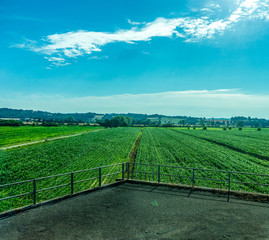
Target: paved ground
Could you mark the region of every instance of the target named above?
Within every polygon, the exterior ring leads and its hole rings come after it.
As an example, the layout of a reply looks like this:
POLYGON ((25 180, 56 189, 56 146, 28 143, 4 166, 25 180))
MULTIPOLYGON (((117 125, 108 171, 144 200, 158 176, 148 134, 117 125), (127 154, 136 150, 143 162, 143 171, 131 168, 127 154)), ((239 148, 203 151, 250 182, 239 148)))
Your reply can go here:
POLYGON ((189 190, 181 190, 173 188, 126 183, 119 186, 68 199, 52 205, 44 206, 24 212, 8 218, 0 220, 0 239, 24 240, 41 239, 90 239, 94 240, 103 239, 163 239, 205 239, 209 240, 230 239, 269 239, 269 204, 232 199, 228 203, 225 196, 202 192, 194 192, 189 195, 189 190))

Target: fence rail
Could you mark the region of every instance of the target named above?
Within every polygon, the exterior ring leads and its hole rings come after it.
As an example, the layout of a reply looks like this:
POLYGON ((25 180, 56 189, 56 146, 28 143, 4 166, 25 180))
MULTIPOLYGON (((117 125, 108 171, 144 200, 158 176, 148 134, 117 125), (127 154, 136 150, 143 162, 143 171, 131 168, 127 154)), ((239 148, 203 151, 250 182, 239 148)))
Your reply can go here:
MULTIPOLYGON (((123 181, 126 179, 143 180, 152 180, 159 183, 165 182, 170 183, 187 183, 192 187, 204 185, 200 182, 211 181, 211 187, 213 186, 212 182, 220 182, 227 185, 226 188, 228 195, 228 202, 232 188, 232 184, 238 184, 247 187, 253 188, 256 192, 269 193, 269 175, 265 174, 260 174, 232 171, 220 170, 195 168, 175 166, 150 164, 146 163, 141 163, 133 162, 135 163, 125 162, 127 163, 122 163, 94 168, 71 172, 22 181, 8 184, 0 185, 0 194, 4 191, 1 189, 32 183, 32 191, 21 193, 15 191, 14 195, 10 195, 0 198, 0 202, 31 195, 32 197, 32 204, 38 204, 37 194, 42 192, 60 188, 69 187, 69 193, 61 196, 72 195, 75 193, 75 184, 93 181, 92 185, 87 185, 89 189, 102 188, 105 179, 113 176, 123 181), (60 181, 52 186, 46 186, 40 189, 37 183, 51 179, 56 178, 56 183, 58 177, 63 177, 68 176, 67 184, 60 181), (87 173, 90 172, 94 172, 93 176, 75 181, 75 176, 82 173, 87 173), (255 189, 254 185, 263 187, 263 189, 255 189), (253 178, 258 177, 257 181, 251 181, 253 178), (221 174, 214 177, 214 173, 221 174)), ((110 179, 108 183, 114 183, 117 179, 110 179)))

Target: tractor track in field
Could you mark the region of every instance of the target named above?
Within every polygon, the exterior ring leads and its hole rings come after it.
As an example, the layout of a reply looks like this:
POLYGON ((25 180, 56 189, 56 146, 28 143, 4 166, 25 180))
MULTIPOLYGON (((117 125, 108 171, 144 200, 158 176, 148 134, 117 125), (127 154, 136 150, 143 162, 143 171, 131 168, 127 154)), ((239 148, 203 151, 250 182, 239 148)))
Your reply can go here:
POLYGON ((136 158, 140 142, 142 137, 143 129, 144 128, 142 128, 137 137, 129 154, 129 161, 132 165, 131 168, 131 172, 135 171, 134 170, 134 165, 136 158))
MULTIPOLYGON (((207 141, 211 143, 218 144, 216 145, 222 146, 237 152, 251 156, 257 158, 261 160, 265 160, 269 161, 269 157, 265 156, 264 156, 250 152, 246 151, 236 147, 234 147, 230 145, 216 141, 202 137, 192 135, 192 134, 185 133, 177 131, 178 130, 171 129, 171 130, 181 134, 193 137, 199 139, 207 141)), ((265 167, 269 167, 268 166, 261 163, 257 163, 255 164, 259 164, 265 167)))
POLYGON ((5 147, 1 147, 0 150, 7 150, 15 148, 23 147, 25 146, 32 145, 36 144, 41 143, 52 141, 58 140, 66 138, 78 136, 94 132, 99 132, 97 131, 106 130, 104 129, 99 129, 97 130, 91 131, 78 133, 69 135, 65 135, 52 138, 46 139, 44 139, 36 141, 25 143, 18 144, 10 146, 5 147))

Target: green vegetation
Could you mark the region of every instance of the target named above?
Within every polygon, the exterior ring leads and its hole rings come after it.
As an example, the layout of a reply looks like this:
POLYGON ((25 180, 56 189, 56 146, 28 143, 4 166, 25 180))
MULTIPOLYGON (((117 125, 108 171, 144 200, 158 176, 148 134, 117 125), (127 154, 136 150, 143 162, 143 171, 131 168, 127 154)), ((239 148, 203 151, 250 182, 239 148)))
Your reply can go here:
MULTIPOLYGON (((78 136, 10 150, 0 151, 0 182, 3 184, 80 170, 129 161, 138 163, 130 168, 135 171, 144 171, 143 175, 135 172, 131 176, 140 179, 157 181, 157 166, 141 166, 137 164, 169 165, 175 168, 161 168, 161 174, 168 174, 173 176, 161 176, 161 181, 185 184, 192 184, 192 169, 180 169, 174 167, 182 167, 243 172, 262 174, 269 174, 269 128, 258 132, 256 128, 244 128, 244 131, 238 131, 238 127, 224 132, 222 128, 207 127, 206 131, 201 127, 195 129, 186 127, 160 128, 153 127, 141 128, 128 127, 124 128, 119 127, 93 132, 78 136), (155 174, 146 174, 147 171, 155 174)), ((269 194, 269 188, 250 184, 241 184, 235 182, 246 182, 251 183, 255 181, 265 184, 269 184, 269 179, 261 176, 237 174, 231 173, 231 189, 265 193, 269 194)), ((195 185, 228 189, 228 176, 225 172, 207 172, 195 169, 195 185), (225 178, 226 182, 217 181, 225 178), (200 178, 208 178, 207 180, 200 178)), ((0 191, 0 198, 7 196, 33 191, 33 181, 23 185, 5 188, 0 191)), ((1 202, 1 211, 33 203, 33 196, 32 195, 1 202)), ((38 193, 38 201, 44 200, 70 193, 70 184, 63 187, 38 193)), ((57 185, 70 183, 70 175, 39 181, 37 185, 37 190, 57 185)), ((74 187, 75 192, 87 189, 98 185, 98 180, 94 179, 86 182, 77 183, 74 187)), ((98 176, 97 170, 92 172, 83 172, 74 176, 74 180, 78 181, 98 176)), ((102 174, 108 174, 121 172, 121 166, 103 170, 102 174)), ((62 127, 29 127, 29 129, 44 129, 39 131, 42 135, 45 129, 54 131, 62 127)), ((105 177, 102 181, 109 181, 121 176, 121 173, 112 176, 115 178, 105 177)), ((66 127, 66 129, 88 128, 86 127, 66 127)), ((15 129, 27 129, 27 127, 19 127, 15 129)), ((25 136, 30 134, 26 130, 25 136)))
POLYGON ((108 127, 124 127, 131 126, 132 122, 133 121, 131 117, 125 116, 116 116, 110 120, 108 119, 103 120, 98 122, 101 126, 108 127))
POLYGON ((0 120, 0 126, 21 126, 24 124, 20 121, 14 120, 0 120))
MULTIPOLYGON (((137 163, 146 163, 186 167, 208 169, 212 169, 232 171, 237 171, 261 174, 269 174, 269 131, 263 134, 260 132, 248 131, 247 133, 236 131, 211 131, 172 129, 150 128, 145 128, 142 137, 139 147, 136 160, 137 163)), ((233 174, 232 181, 244 181, 249 182, 258 181, 262 183, 266 181, 269 185, 268 179, 262 177, 233 174)), ((235 190, 257 191, 269 193, 269 188, 251 185, 241 185, 233 183, 231 187, 235 190)), ((199 171, 197 170, 198 177, 211 177, 215 179, 227 179, 227 174, 221 173, 214 173, 199 171)), ((163 174, 187 175, 191 177, 190 171, 182 171, 174 169, 167 169, 162 171, 163 174)), ((181 179, 173 177, 168 177, 165 181, 171 182, 190 183, 190 179, 187 178, 181 179)), ((148 170, 156 173, 156 167, 143 166, 141 167, 137 166, 138 170, 148 170)), ((212 186, 212 182, 202 180, 198 180, 196 184, 204 186, 212 186)), ((227 188, 227 183, 213 182, 213 186, 227 188)), ((147 176, 135 174, 135 177, 150 178, 148 179, 157 180, 152 176, 147 176)))
POLYGON ((19 127, 0 127, 0 147, 8 146, 23 143, 46 139, 60 136, 76 134, 76 133, 93 131, 94 130, 102 129, 102 127, 84 126, 61 126, 55 127, 33 126, 21 126, 19 127))
MULTIPOLYGON (((133 145, 140 131, 140 128, 114 128, 69 138, 11 150, 4 151, 0 151, 1 170, 0 175, 1 184, 15 182, 47 176, 80 170, 129 161, 128 158, 133 145)), ((33 182, 21 186, 9 188, 4 188, 0 193, 0 198, 24 192, 31 192, 33 188, 33 182)), ((60 184, 70 183, 70 176, 66 176, 44 181, 38 182, 38 189, 40 189, 60 184)), ((38 194, 38 201, 70 193, 70 186, 63 188, 59 188, 59 192, 49 191, 42 192, 38 194)), ((18 199, 11 201, 4 201, 2 209, 12 208, 16 206, 25 205, 25 203, 32 203, 32 196, 21 197, 18 203, 18 199)), ((86 189, 97 183, 95 180, 90 182, 83 183, 75 185, 75 191, 86 189)), ((95 172, 93 173, 83 173, 75 175, 75 181, 91 177, 86 174, 92 174, 99 175, 95 172)), ((102 173, 107 174, 113 169, 108 169, 102 173)))

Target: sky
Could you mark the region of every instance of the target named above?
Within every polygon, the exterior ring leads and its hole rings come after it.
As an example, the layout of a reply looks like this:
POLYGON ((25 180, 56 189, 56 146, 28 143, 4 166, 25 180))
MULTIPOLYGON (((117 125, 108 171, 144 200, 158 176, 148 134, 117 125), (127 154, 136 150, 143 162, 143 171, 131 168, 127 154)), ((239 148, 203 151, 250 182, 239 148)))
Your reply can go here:
POLYGON ((131 1, 121 0, 77 1, 61 0, 0 0, 0 107, 40 110, 55 112, 139 113, 205 117, 218 117, 249 116, 269 119, 269 0, 141 0, 131 1))

